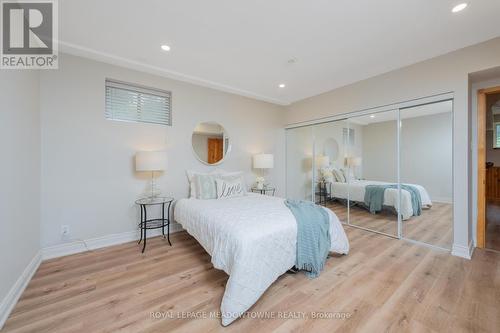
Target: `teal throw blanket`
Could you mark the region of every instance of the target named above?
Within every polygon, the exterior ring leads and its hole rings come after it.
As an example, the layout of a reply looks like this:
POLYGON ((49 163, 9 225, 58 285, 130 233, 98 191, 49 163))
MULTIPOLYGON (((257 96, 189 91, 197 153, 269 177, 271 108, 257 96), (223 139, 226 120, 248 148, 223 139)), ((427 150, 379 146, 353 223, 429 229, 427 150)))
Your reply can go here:
MULTIPOLYGON (((367 185, 365 188, 365 193, 364 200, 365 204, 369 209, 372 214, 376 213, 382 210, 383 203, 384 199, 385 190, 389 188, 396 188, 399 187, 395 184, 391 184, 389 185, 367 185)), ((422 209, 421 195, 417 188, 409 185, 401 184, 401 189, 409 192, 411 196, 412 207, 414 216, 420 216, 422 209)))
POLYGON ((329 230, 330 224, 328 213, 322 207, 306 201, 286 200, 285 204, 290 210, 296 219, 297 227, 297 251, 296 268, 307 271, 306 275, 310 278, 318 277, 323 268, 329 252, 331 243, 329 230))

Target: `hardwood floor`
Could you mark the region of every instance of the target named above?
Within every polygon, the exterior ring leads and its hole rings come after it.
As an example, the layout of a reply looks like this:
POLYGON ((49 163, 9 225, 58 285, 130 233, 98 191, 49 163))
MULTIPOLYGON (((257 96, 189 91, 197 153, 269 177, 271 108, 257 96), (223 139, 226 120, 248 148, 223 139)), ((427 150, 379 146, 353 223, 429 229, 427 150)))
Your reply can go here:
POLYGON ((265 311, 277 317, 270 319, 241 318, 227 327, 221 327, 219 318, 210 318, 210 313, 218 312, 227 277, 226 273, 213 269, 208 255, 198 243, 185 232, 172 235, 172 248, 160 237, 151 239, 143 255, 135 242, 46 261, 42 264, 22 296, 6 324, 3 332, 190 332, 378 332, 382 331, 399 332, 497 332, 500 325, 500 253, 477 250, 470 261, 439 251, 346 226, 351 248, 349 255, 330 257, 320 278, 310 280, 302 274, 285 274, 274 283, 251 310, 251 317, 265 311), (334 318, 312 319, 314 312, 334 318), (198 318, 177 318, 194 315, 198 318), (280 318, 286 315, 297 318, 280 318))
POLYGON ((487 221, 486 236, 486 241, 485 246, 487 249, 491 249, 496 251, 500 251, 500 203, 492 201, 494 202, 488 202, 486 208, 486 217, 487 221))
MULTIPOLYGON (((422 215, 413 217, 403 222, 403 230, 405 237, 447 249, 451 249, 453 236, 452 216, 453 212, 453 208, 452 204, 434 202, 432 208, 422 210, 422 215)), ((393 212, 384 210, 376 214, 372 214, 364 208, 355 206, 350 208, 350 223, 354 225, 396 236, 397 234, 397 215, 393 212)), ((327 207, 333 210, 342 222, 347 222, 347 206, 338 202, 328 202, 327 207)))

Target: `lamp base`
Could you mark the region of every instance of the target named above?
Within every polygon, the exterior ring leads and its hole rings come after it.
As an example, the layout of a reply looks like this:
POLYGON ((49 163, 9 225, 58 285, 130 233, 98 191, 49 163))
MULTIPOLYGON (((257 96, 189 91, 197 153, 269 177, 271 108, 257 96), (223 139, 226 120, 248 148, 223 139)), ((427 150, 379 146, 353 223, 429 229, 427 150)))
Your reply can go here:
POLYGON ((150 187, 148 190, 148 198, 149 198, 153 199, 158 197, 161 195, 161 191, 157 185, 155 181, 154 172, 152 172, 151 176, 150 187))

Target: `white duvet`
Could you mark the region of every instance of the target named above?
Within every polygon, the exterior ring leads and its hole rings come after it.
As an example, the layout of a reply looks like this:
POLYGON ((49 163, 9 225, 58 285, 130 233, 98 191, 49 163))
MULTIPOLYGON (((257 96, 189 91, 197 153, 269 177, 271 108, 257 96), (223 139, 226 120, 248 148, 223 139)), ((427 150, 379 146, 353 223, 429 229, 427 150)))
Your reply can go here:
MULTIPOLYGON (((348 183, 333 182, 331 186, 331 193, 332 197, 344 199, 348 198, 353 201, 360 202, 364 202, 365 188, 368 185, 382 185, 391 184, 391 183, 375 181, 359 180, 355 180, 348 183)), ((406 220, 413 216, 413 210, 411 198, 411 194, 405 190, 401 190, 401 211, 402 219, 406 220)), ((398 189, 389 189, 391 188, 385 190, 383 206, 392 207, 397 210, 398 189)), ((425 188, 419 185, 413 184, 406 184, 417 188, 421 196, 422 206, 427 207, 433 206, 429 195, 425 188)))
MULTIPOLYGON (((181 199, 175 205, 174 218, 198 241, 211 256, 214 267, 225 271, 229 276, 221 306, 222 325, 227 326, 253 305, 273 282, 295 264, 296 256, 297 224, 294 217, 281 198, 249 193, 242 197, 215 200, 181 199)), ((343 228, 335 214, 327 209, 330 217, 331 251, 346 255, 349 250, 349 243, 343 228)))

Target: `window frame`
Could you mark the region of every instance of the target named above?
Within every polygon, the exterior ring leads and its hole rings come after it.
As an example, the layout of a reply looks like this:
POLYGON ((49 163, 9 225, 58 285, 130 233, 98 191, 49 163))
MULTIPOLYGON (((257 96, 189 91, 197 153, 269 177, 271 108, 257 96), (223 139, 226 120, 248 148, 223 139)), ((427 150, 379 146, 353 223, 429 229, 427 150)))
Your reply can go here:
POLYGON ((157 88, 134 83, 117 80, 109 78, 105 78, 104 93, 104 115, 106 120, 115 121, 134 123, 151 124, 165 126, 172 126, 172 92, 167 90, 157 88), (116 114, 108 109, 108 89, 115 89, 137 94, 137 99, 141 101, 140 105, 137 106, 137 117, 134 119, 126 119, 118 117, 115 117, 116 114), (166 122, 146 120, 140 119, 139 114, 145 110, 140 110, 140 107, 143 106, 143 95, 147 95, 165 99, 166 122))

